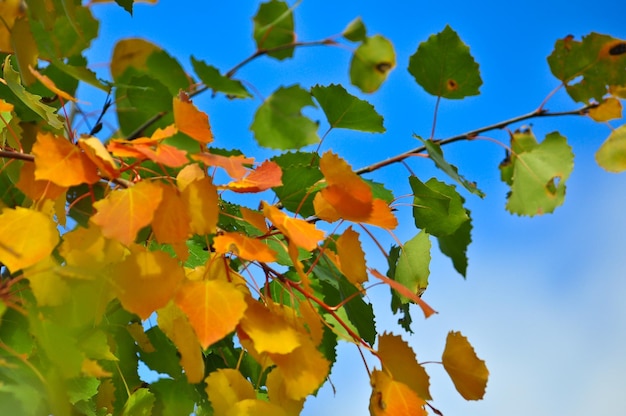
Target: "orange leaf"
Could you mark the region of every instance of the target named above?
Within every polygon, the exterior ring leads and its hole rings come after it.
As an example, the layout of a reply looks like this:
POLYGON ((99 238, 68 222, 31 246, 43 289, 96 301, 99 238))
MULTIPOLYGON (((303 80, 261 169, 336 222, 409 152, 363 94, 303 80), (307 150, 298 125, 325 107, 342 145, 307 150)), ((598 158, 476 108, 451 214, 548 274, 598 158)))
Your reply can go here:
POLYGON ((156 163, 162 164, 169 167, 179 167, 188 163, 187 152, 171 145, 159 143, 153 146, 143 145, 138 143, 135 147, 136 150, 143 155, 156 163))
POLYGON ((265 233, 270 229, 267 224, 264 216, 260 213, 252 210, 245 207, 240 207, 240 211, 243 219, 247 222, 252 225, 259 230, 265 233))
POLYGON ((275 163, 270 161, 266 161, 258 167, 244 178, 238 181, 232 182, 225 186, 228 189, 238 193, 248 193, 261 192, 268 189, 282 185, 282 169, 275 163))
POLYGON ((378 336, 378 355, 381 360, 383 366, 383 370, 391 374, 394 380, 404 383, 409 387, 421 398, 425 400, 432 400, 429 391, 429 377, 424 368, 417 362, 415 353, 412 349, 400 336, 385 333, 378 336))
POLYGON ((139 246, 135 246, 134 251, 121 262, 112 267, 112 279, 117 296, 125 309, 140 316, 145 321, 155 310, 165 306, 174 296, 177 287, 184 277, 184 271, 178 261, 165 252, 159 251, 147 251, 139 246))
POLYGON ((369 270, 373 275, 381 280, 388 285, 393 289, 403 296, 408 298, 419 306, 422 310, 426 318, 437 312, 433 309, 416 294, 411 291, 407 287, 396 281, 387 277, 376 270, 370 268, 369 270))
POLYGON ((189 164, 181 169, 178 174, 176 179, 177 186, 181 192, 191 183, 194 181, 203 179, 207 176, 204 170, 197 164, 189 164))
POLYGON ((373 225, 389 230, 394 229, 398 226, 398 220, 392 212, 390 207, 384 200, 378 199, 373 199, 372 211, 368 219, 363 222, 373 225))
POLYGON ((48 180, 35 180, 35 165, 32 163, 24 163, 20 171, 19 181, 16 185, 27 197, 34 201, 37 201, 41 199, 55 199, 64 193, 67 188, 59 186, 48 180))
POLYGON ((190 218, 190 228, 192 233, 202 235, 211 234, 215 233, 219 214, 217 189, 211 182, 210 178, 204 177, 201 179, 190 182, 182 191, 182 198, 187 208, 187 212, 190 218))
POLYGON ((368 280, 365 258, 365 254, 362 249, 359 239, 359 234, 348 227, 344 232, 336 241, 337 252, 339 258, 341 271, 351 283, 359 287, 360 284, 368 280))
POLYGON ((238 402, 247 399, 256 399, 256 394, 253 387, 248 380, 246 380, 238 370, 232 369, 220 369, 210 373, 205 379, 206 387, 206 391, 215 415, 227 415, 238 402))
POLYGON ((373 370, 371 377, 372 393, 370 399, 370 404, 369 408, 371 416, 426 416, 427 414, 423 407, 426 403, 416 393, 403 383, 393 379, 383 371, 377 370, 373 370))
POLYGON ((268 262, 272 262, 276 260, 276 252, 258 239, 251 238, 239 233, 227 233, 214 237, 214 248, 217 253, 226 254, 224 253, 232 252, 241 258, 252 261, 268 262))
POLYGON ((242 292, 237 289, 234 284, 221 280, 211 280, 191 281, 187 280, 180 288, 176 294, 175 303, 186 315, 198 338, 203 349, 207 348, 235 330, 237 325, 244 315, 247 306, 242 292))
POLYGON ((36 70, 29 64, 28 68, 32 75, 44 85, 48 89, 61 98, 65 100, 70 101, 77 102, 78 100, 67 93, 59 89, 50 78, 46 76, 41 74, 36 70))
POLYGON ((163 193, 162 200, 154 214, 154 218, 152 222, 152 228, 158 242, 172 244, 186 241, 190 232, 190 219, 186 210, 186 206, 177 189, 171 186, 163 184, 159 184, 163 193))
POLYGON ((47 216, 40 212, 20 207, 14 209, 4 208, 0 214, 0 263, 4 264, 12 273, 35 264, 50 255, 59 241, 59 235, 55 223, 47 216))
POLYGON ((205 144, 213 142, 213 136, 207 114, 198 110, 185 94, 181 93, 180 97, 174 97, 173 102, 173 112, 176 127, 182 132, 199 142, 205 144))
POLYGON ((157 321, 159 327, 176 346, 181 358, 180 363, 184 370, 189 383, 199 383, 203 380, 205 369, 202 351, 196 335, 186 316, 173 302, 169 302, 165 307, 158 310, 157 321))
POLYGON ((467 339, 460 332, 450 331, 447 336, 446 343, 442 358, 444 368, 451 378, 458 392, 467 400, 478 400, 482 399, 485 393, 489 372, 484 361, 478 358, 473 348, 467 339))
POLYGON ((144 181, 136 184, 130 188, 126 189, 115 190, 108 194, 107 197, 92 204, 97 211, 90 221, 100 226, 105 237, 114 238, 126 245, 130 245, 134 240, 139 230, 152 222, 155 212, 162 199, 162 188, 156 184, 144 181))
POLYGON ((94 163, 105 177, 112 179, 119 177, 119 166, 112 157, 100 140, 95 137, 86 137, 78 140, 79 147, 84 151, 86 156, 94 163))
POLYGON ((225 156, 208 153, 198 153, 191 156, 194 160, 200 161, 206 165, 206 166, 219 167, 223 168, 233 179, 240 179, 244 177, 248 171, 247 167, 244 165, 252 165, 254 162, 254 158, 247 158, 243 155, 229 156, 225 156))
POLYGON ((324 232, 316 228, 315 225, 304 220, 290 217, 276 207, 263 202, 263 213, 288 239, 296 245, 308 251, 315 249, 318 241, 324 238, 324 232))
POLYGON ((97 171, 97 167, 78 147, 73 145, 66 138, 55 136, 50 133, 38 132, 36 141, 33 146, 32 151, 35 156, 35 180, 49 180, 60 186, 67 187, 78 185, 84 183, 92 184, 100 180, 97 171))

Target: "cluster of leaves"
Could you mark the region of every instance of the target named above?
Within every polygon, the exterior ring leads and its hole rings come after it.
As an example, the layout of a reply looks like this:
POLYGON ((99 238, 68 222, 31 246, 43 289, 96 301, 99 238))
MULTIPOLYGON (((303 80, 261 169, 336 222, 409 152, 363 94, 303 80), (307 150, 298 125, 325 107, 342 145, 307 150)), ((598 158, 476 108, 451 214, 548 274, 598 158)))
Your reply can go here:
MULTIPOLYGON (((304 106, 321 108, 331 129, 384 133, 383 120, 371 104, 337 85, 279 87, 257 110, 250 128, 260 146, 286 151, 260 163, 236 150, 215 147, 209 119, 189 98, 208 90, 241 100, 253 95, 235 75, 240 67, 263 55, 279 60, 292 57, 299 46, 349 44, 354 50, 349 70, 352 85, 365 94, 377 90, 397 64, 392 43, 381 35, 369 36, 363 23, 357 18, 339 35, 308 43, 295 41, 293 8, 279 0, 262 3, 254 19, 255 53, 226 74, 191 56, 196 79, 165 51, 144 39, 125 39, 116 44, 110 65, 111 81, 100 80, 88 67, 83 52, 98 35, 98 22, 80 1, 1 1, 0 50, 3 64, 0 87, 0 414, 181 415, 299 414, 307 397, 317 391, 330 374, 338 340, 351 343, 380 359, 380 368, 369 371, 372 388, 370 410, 372 415, 424 415, 432 407, 428 374, 401 336, 377 330, 372 306, 365 297, 370 279, 390 286, 392 310, 401 314, 400 325, 410 333, 410 305, 417 305, 427 318, 435 311, 420 298, 428 283, 431 240, 435 238, 460 275, 466 272, 472 220, 456 185, 410 175, 416 236, 385 251, 389 267, 385 275, 368 265, 362 243, 373 226, 391 232, 398 226, 392 191, 360 176, 418 153, 428 157, 455 182, 472 194, 483 194, 444 159, 442 145, 527 118, 548 114, 541 108, 531 115, 447 140, 422 139, 423 146, 357 172, 334 152, 302 151, 303 146, 322 144, 317 124, 302 113, 304 106), (87 83, 113 95, 90 131, 83 135, 74 130, 70 110, 79 83, 87 83), (106 140, 96 137, 108 109, 115 108, 120 130, 106 140), (163 376, 147 385, 138 374, 139 361, 163 376), (228 202, 233 193, 246 195, 247 206, 228 202)), ((580 42, 569 38, 558 41, 548 64, 573 99, 586 104, 579 112, 599 121, 620 117, 625 82, 626 42, 591 33, 580 42)), ((573 155, 563 136, 553 132, 540 143, 528 130, 512 133, 509 155, 500 167, 502 178, 511 188, 506 209, 525 216, 551 212, 563 202, 566 180, 573 168, 573 155)), ((417 83, 436 98, 459 99, 478 94, 482 82, 477 64, 455 31, 448 27, 419 45, 407 66, 417 83)), ((460 394, 469 401, 483 398, 489 372, 463 334, 450 331, 441 361, 460 394)), ((611 171, 626 169, 626 134, 623 127, 614 130, 597 154, 598 162, 611 171)), ((115 0, 130 12, 133 0, 115 0)))

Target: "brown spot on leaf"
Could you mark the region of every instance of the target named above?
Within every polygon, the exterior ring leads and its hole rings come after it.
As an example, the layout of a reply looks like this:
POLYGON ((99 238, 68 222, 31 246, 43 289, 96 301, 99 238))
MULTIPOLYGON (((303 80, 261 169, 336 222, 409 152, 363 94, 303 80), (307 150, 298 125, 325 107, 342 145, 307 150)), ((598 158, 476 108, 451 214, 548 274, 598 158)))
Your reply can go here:
POLYGON ((608 53, 613 56, 620 55, 626 53, 626 42, 622 42, 610 48, 608 53))
POLYGON ((453 79, 449 79, 447 82, 447 89, 450 91, 456 90, 458 87, 458 83, 454 80, 453 79))
POLYGON ((605 43, 601 48, 598 55, 599 59, 609 59, 613 60, 622 59, 626 53, 626 42, 622 40, 612 40, 605 43))
POLYGON ((376 68, 377 71, 383 74, 386 74, 392 67, 392 65, 390 63, 386 62, 380 62, 382 63, 378 63, 375 68, 376 68))

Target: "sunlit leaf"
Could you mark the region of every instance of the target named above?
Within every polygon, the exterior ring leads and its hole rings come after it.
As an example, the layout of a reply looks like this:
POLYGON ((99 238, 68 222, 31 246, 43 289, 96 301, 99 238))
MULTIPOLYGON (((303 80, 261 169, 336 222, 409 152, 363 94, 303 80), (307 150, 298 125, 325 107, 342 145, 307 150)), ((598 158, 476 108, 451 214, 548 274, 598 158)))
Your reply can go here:
POLYGON ((595 155, 596 161, 599 165, 608 171, 613 172, 621 172, 626 170, 626 125, 622 125, 611 132, 611 133, 607 139, 598 150, 595 155))
POLYGON ((55 199, 61 195, 66 191, 66 188, 56 185, 55 183, 48 180, 35 180, 35 167, 34 163, 24 163, 21 168, 19 180, 16 185, 19 190, 21 191, 32 200, 36 201, 44 198, 51 199, 55 199))
POLYGON ((265 161, 259 166, 242 179, 228 183, 225 188, 238 193, 253 193, 265 191, 265 190, 282 185, 282 172, 280 168, 276 163, 269 161, 265 161))
POLYGON ((420 296, 410 290, 405 286, 392 279, 391 279, 374 269, 369 269, 370 273, 387 284, 400 295, 410 300, 419 306, 422 310, 426 318, 437 312, 422 300, 420 296))
POLYGON ((469 47, 463 42, 455 31, 450 26, 446 26, 443 31, 435 35, 431 35, 427 41, 420 44, 416 52, 411 56, 408 69, 418 83, 430 94, 449 99, 460 99, 470 96, 479 94, 479 88, 482 84, 478 65, 470 54, 469 47))
POLYGON ((591 108, 588 112, 589 116, 595 121, 600 122, 608 121, 614 119, 618 119, 622 118, 622 107, 621 103, 618 99, 613 97, 609 97, 601 103, 595 108, 591 108))
POLYGON ((63 242, 59 248, 59 252, 69 266, 80 268, 88 269, 92 271, 101 268, 108 268, 110 265, 121 261, 126 253, 126 250, 122 244, 116 240, 106 239, 102 234, 102 230, 93 224, 87 228, 81 227, 77 227, 73 230, 63 235, 63 242))
POLYGON ((184 277, 184 272, 178 261, 162 251, 147 251, 136 249, 120 263, 113 266, 112 279, 117 296, 125 309, 138 315, 143 319, 147 319, 156 310, 163 307, 173 298, 177 287, 184 277))
POLYGON ((184 242, 188 237, 190 233, 190 219, 184 202, 180 194, 176 188, 164 184, 160 184, 162 191, 162 200, 155 212, 152 222, 152 229, 157 239, 160 243, 177 243, 184 242))
POLYGON ((268 391, 269 399, 270 403, 274 404, 285 413, 286 416, 299 416, 303 407, 305 399, 292 399, 287 394, 287 386, 281 370, 280 368, 274 368, 267 377, 266 383, 268 391))
POLYGON ((190 218, 190 228, 193 233, 202 235, 215 233, 218 216, 218 201, 217 190, 208 177, 203 177, 202 179, 193 181, 182 190, 181 196, 187 208, 187 212, 190 218))
POLYGON ((12 272, 31 266, 50 255, 59 241, 59 234, 56 228, 56 224, 47 216, 39 212, 21 207, 16 207, 15 209, 5 208, 0 212, 0 263, 5 265, 12 272))
POLYGON ((43 75, 40 73, 29 64, 28 68, 33 76, 40 82, 48 89, 63 100, 76 102, 78 100, 69 94, 61 90, 55 85, 54 81, 47 76, 43 75))
POLYGON ((458 392, 467 400, 480 400, 484 396, 489 373, 484 361, 478 358, 473 348, 466 338, 460 332, 450 331, 447 336, 445 348, 442 357, 443 366, 451 378, 458 392))
POLYGON ((350 68, 350 77, 351 83, 366 93, 371 93, 378 90, 396 64, 396 58, 394 49, 392 43, 381 35, 376 35, 371 37, 367 37, 355 51, 352 58, 350 68))
POLYGON ((102 175, 107 178, 113 179, 119 177, 120 173, 118 164, 112 157, 100 140, 95 137, 83 137, 78 140, 78 146, 84 151, 86 156, 96 165, 102 175))
POLYGON ((138 232, 141 228, 150 224, 162 198, 162 188, 158 185, 147 181, 143 181, 127 189, 114 190, 105 198, 100 200, 93 204, 97 212, 92 216, 91 221, 101 227, 103 235, 109 238, 114 238, 126 245, 130 245, 134 240, 138 232))
POLYGON ((239 233, 225 233, 215 237, 213 246, 216 252, 223 254, 231 252, 241 258, 252 261, 271 262, 276 261, 276 252, 258 239, 251 238, 239 233))
POLYGON ((277 59, 284 59, 292 56, 294 48, 282 48, 283 46, 291 44, 295 40, 293 13, 285 1, 271 0, 261 4, 253 20, 254 24, 254 38, 256 42, 258 50, 269 50, 275 48, 281 48, 267 54, 277 59))
POLYGON ((306 250, 313 250, 317 245, 318 241, 324 238, 324 232, 316 228, 315 225, 304 220, 290 217, 275 207, 264 202, 263 205, 263 213, 289 240, 298 246, 306 250))
POLYGON ((205 349, 235 330, 236 326, 242 318, 247 307, 243 293, 237 289, 235 285, 226 281, 214 279, 216 280, 187 281, 181 286, 176 294, 175 303, 187 316, 197 336, 201 346, 205 349))
POLYGON ((199 153, 191 155, 192 159, 199 161, 205 164, 205 166, 216 167, 221 167, 234 179, 238 180, 243 178, 249 171, 246 165, 252 165, 254 162, 254 158, 248 158, 242 155, 230 156, 225 156, 209 153, 199 153))
POLYGON ((368 279, 365 260, 365 256, 359 240, 359 234, 350 227, 336 240, 337 252, 340 262, 340 269, 349 281, 357 287, 368 279))
POLYGON ((418 396, 424 400, 431 400, 429 389, 429 377, 422 365, 418 364, 416 356, 413 350, 400 336, 385 333, 378 336, 378 355, 382 362, 383 370, 391 374, 392 378, 397 381, 405 384, 413 390, 418 396))
POLYGON ((240 372, 234 369, 221 369, 211 372, 205 380, 207 394, 216 415, 227 415, 233 406, 240 401, 247 399, 256 399, 256 395, 253 387, 248 380, 245 379, 240 372))
POLYGON ((372 416, 426 416, 427 414, 423 407, 426 403, 410 388, 406 384, 395 380, 383 371, 378 370, 374 370, 371 375, 372 395, 371 393, 369 409, 372 416))
POLYGON ((340 85, 332 84, 328 86, 317 85, 311 88, 311 92, 318 102, 323 110, 329 123, 332 128, 343 128, 369 132, 385 132, 383 125, 383 117, 379 115, 371 104, 350 94, 340 85))
MULTIPOLYGON (((430 253, 431 245, 429 234, 421 230, 418 234, 404 244, 401 251, 395 271, 394 280, 407 288, 412 292, 420 296, 426 289, 428 285, 429 267, 431 257, 430 253)), ((406 303, 409 299, 400 295, 400 303, 406 303)))
POLYGON ((39 306, 58 306, 66 302, 71 294, 70 287, 60 274, 57 273, 58 264, 50 257, 24 270, 24 274, 29 280, 31 289, 36 299, 39 306))
POLYGON ((318 143, 320 139, 317 133, 318 124, 303 115, 301 111, 303 107, 315 105, 309 92, 296 85, 289 87, 281 87, 268 97, 258 109, 254 117, 254 121, 250 127, 259 145, 270 148, 286 150, 291 149, 297 149, 310 144, 318 143))
POLYGON ((122 416, 144 416, 151 415, 155 400, 155 398, 152 392, 146 388, 139 388, 133 392, 124 405, 122 411, 122 416))
POLYGON ((221 92, 225 94, 229 97, 244 98, 253 97, 244 86, 241 81, 235 80, 220 74, 219 70, 213 66, 207 65, 204 61, 195 59, 192 55, 191 60, 195 72, 205 85, 210 88, 215 92, 221 92))
POLYGON ((351 41, 356 42, 364 41, 366 38, 366 28, 360 17, 357 17, 349 23, 343 31, 342 34, 343 37, 351 41))
POLYGON ((175 123, 178 130, 186 134, 195 140, 203 144, 209 143, 213 141, 213 134, 210 125, 208 115, 197 108, 191 101, 186 94, 180 93, 178 97, 174 97, 173 102, 173 111, 175 123))
POLYGON ((100 180, 97 171, 97 167, 85 153, 81 152, 80 148, 70 143, 66 138, 57 136, 50 133, 39 132, 32 151, 35 156, 35 179, 40 180, 49 180, 60 186, 66 187, 78 185, 84 183, 92 184, 100 180))

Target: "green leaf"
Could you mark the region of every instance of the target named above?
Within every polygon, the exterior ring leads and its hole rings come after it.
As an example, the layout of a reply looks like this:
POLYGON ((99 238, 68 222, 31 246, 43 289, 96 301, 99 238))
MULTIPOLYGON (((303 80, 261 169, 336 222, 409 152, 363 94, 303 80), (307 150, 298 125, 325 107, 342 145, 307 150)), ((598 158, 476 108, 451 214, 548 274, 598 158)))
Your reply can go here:
POLYGON ((448 163, 444 158, 443 152, 440 145, 436 142, 432 140, 425 140, 418 136, 414 135, 414 137, 422 141, 429 155, 430 159, 434 162, 437 167, 443 171, 454 180, 470 192, 482 198, 486 195, 477 188, 475 183, 469 181, 459 174, 457 167, 448 163))
POLYGON ((556 42, 554 50, 548 58, 548 62, 553 75, 563 82, 566 86, 566 90, 573 99, 580 102, 589 102, 592 98, 601 103, 603 97, 608 91, 609 86, 615 86, 626 85, 626 51, 626 42, 609 36, 596 33, 592 33, 584 37, 581 41, 576 41, 570 36, 556 42))
POLYGON ((311 93, 315 97, 326 116, 331 128, 343 128, 369 132, 377 132, 381 133, 385 131, 383 124, 383 117, 378 114, 375 109, 369 102, 360 99, 348 93, 343 86, 332 84, 328 86, 323 86, 317 85, 311 88, 311 93))
POLYGON ((372 181, 373 180, 365 179, 363 180, 370 186, 372 193, 373 199, 381 199, 387 203, 391 204, 395 198, 391 190, 387 189, 384 184, 372 181))
POLYGON ((94 377, 80 377, 69 380, 66 384, 67 392, 70 403, 75 404, 80 401, 87 400, 96 395, 101 381, 94 377))
POLYGON ((134 0, 115 0, 116 3, 125 10, 132 16, 133 14, 133 6, 134 0))
MULTIPOLYGON (((461 224, 456 231, 449 235, 437 237, 441 252, 447 256, 452 260, 454 268, 465 278, 468 264, 467 249, 471 241, 471 231, 472 229, 471 218, 467 218, 469 219, 461 224)), ((467 211, 468 217, 469 215, 469 211, 467 211)))
MULTIPOLYGON (((431 245, 429 234, 422 230, 414 237, 403 245, 397 264, 395 268, 394 280, 406 287, 414 293, 421 295, 426 289, 428 285, 429 267, 431 257, 430 253, 431 245)), ((411 300, 401 295, 397 295, 399 297, 392 299, 392 310, 397 311, 401 304, 407 304, 411 300), (399 301, 394 304, 395 299, 399 301)))
POLYGON ((324 177, 319 169, 319 156, 317 153, 299 152, 289 152, 272 158, 271 160, 278 164, 283 172, 282 179, 282 186, 273 189, 284 207, 291 212, 297 212, 305 218, 315 214, 313 203, 315 192, 311 192, 311 188, 324 177))
POLYGON ((138 111, 143 114, 142 118, 148 118, 149 115, 153 115, 162 112, 168 112, 172 110, 173 106, 172 95, 168 88, 156 78, 147 75, 143 75, 138 77, 132 77, 131 80, 133 87, 125 90, 130 108, 123 107, 126 113, 129 111, 136 116, 138 111))
POLYGON ((465 97, 479 94, 479 88, 482 84, 478 65, 470 54, 469 47, 462 41, 458 35, 450 26, 446 26, 443 31, 435 35, 430 36, 428 40, 420 44, 417 50, 410 58, 408 70, 415 78, 416 82, 432 95, 450 99, 461 99, 465 97))
POLYGON ((89 69, 85 66, 80 66, 73 64, 67 64, 62 61, 58 59, 53 59, 50 64, 66 74, 79 81, 82 81, 102 90, 108 92, 111 88, 96 77, 95 73, 89 69))
POLYGON ((156 50, 150 54, 146 61, 147 70, 147 74, 156 79, 166 86, 169 90, 172 96, 177 96, 180 90, 187 90, 192 82, 178 61, 163 50, 156 50))
POLYGON ((432 177, 425 185, 417 177, 411 176, 409 180, 414 196, 413 216, 417 227, 432 235, 439 237, 449 235, 455 232, 469 217, 463 205, 464 199, 459 195, 454 186, 443 183, 432 177))
MULTIPOLYGON (((544 141, 528 150, 511 155, 509 159, 501 164, 501 169, 513 169, 511 188, 506 207, 512 213, 531 216, 553 212, 555 208, 563 203, 565 192, 565 183, 573 169, 573 155, 571 147, 567 144, 566 139, 557 132, 553 132, 546 136, 544 141)), ((513 140, 518 133, 513 135, 513 140)))
POLYGON ((139 388, 133 392, 124 405, 122 416, 151 416, 153 407, 155 402, 155 395, 145 388, 139 388))
POLYGON ((226 76, 220 74, 219 70, 213 66, 207 65, 203 60, 197 60, 192 55, 191 59, 194 70, 200 79, 204 84, 215 92, 221 92, 230 97, 239 98, 253 97, 240 81, 232 79, 226 76))
MULTIPOLYGON (((413 333, 413 332, 410 326, 412 322, 412 318, 410 314, 410 303, 403 304, 398 293, 392 290, 391 309, 394 314, 401 313, 402 315, 398 320, 398 324, 406 331, 409 333, 413 333)), ((401 251, 401 247, 394 245, 389 249, 389 254, 387 259, 388 265, 387 277, 394 279, 395 274, 398 261, 401 251)))
POLYGON ((366 28, 362 21, 360 17, 357 17, 347 25, 347 27, 343 30, 342 35, 345 39, 355 42, 365 41, 366 37, 366 28))
POLYGON ((377 90, 386 79, 389 73, 396 66, 396 58, 394 49, 392 43, 381 35, 377 35, 366 38, 353 54, 350 67, 350 75, 351 83, 366 93, 371 93, 377 90))
POLYGON ((293 43, 295 38, 293 14, 286 2, 276 0, 272 0, 268 2, 261 4, 257 13, 253 19, 254 25, 254 30, 253 35, 257 45, 257 50, 268 50, 276 48, 280 48, 267 54, 267 55, 280 60, 293 56, 294 48, 281 48, 282 47, 293 43))
POLYGON ((622 125, 611 132, 611 133, 605 142, 599 148, 595 155, 596 160, 599 165, 608 171, 613 172, 621 172, 626 170, 626 125, 622 125))
POLYGON ((251 127, 256 139, 261 146, 282 150, 297 149, 307 145, 318 143, 320 139, 317 133, 317 124, 308 118, 302 115, 301 111, 304 106, 315 106, 310 94, 299 86, 295 85, 290 87, 281 87, 269 97, 265 101, 257 110, 251 127))
POLYGON ((179 363, 179 359, 176 347, 157 325, 145 331, 151 345, 154 347, 154 351, 149 352, 145 351, 141 348, 138 349, 140 358, 150 369, 159 373, 166 374, 175 379, 181 378, 184 380, 182 368, 179 363))
POLYGON ((28 92, 21 84, 19 73, 14 70, 12 66, 12 60, 11 55, 7 55, 4 62, 4 67, 3 76, 9 89, 16 95, 18 99, 48 123, 54 129, 60 130, 64 127, 61 117, 55 114, 56 109, 41 103, 42 97, 28 92))
POLYGON ((160 379, 150 385, 150 389, 156 397, 156 403, 154 413, 163 416, 170 416, 189 415, 193 413, 195 402, 199 400, 198 394, 194 386, 186 382, 185 378, 179 380, 165 379, 160 379))

